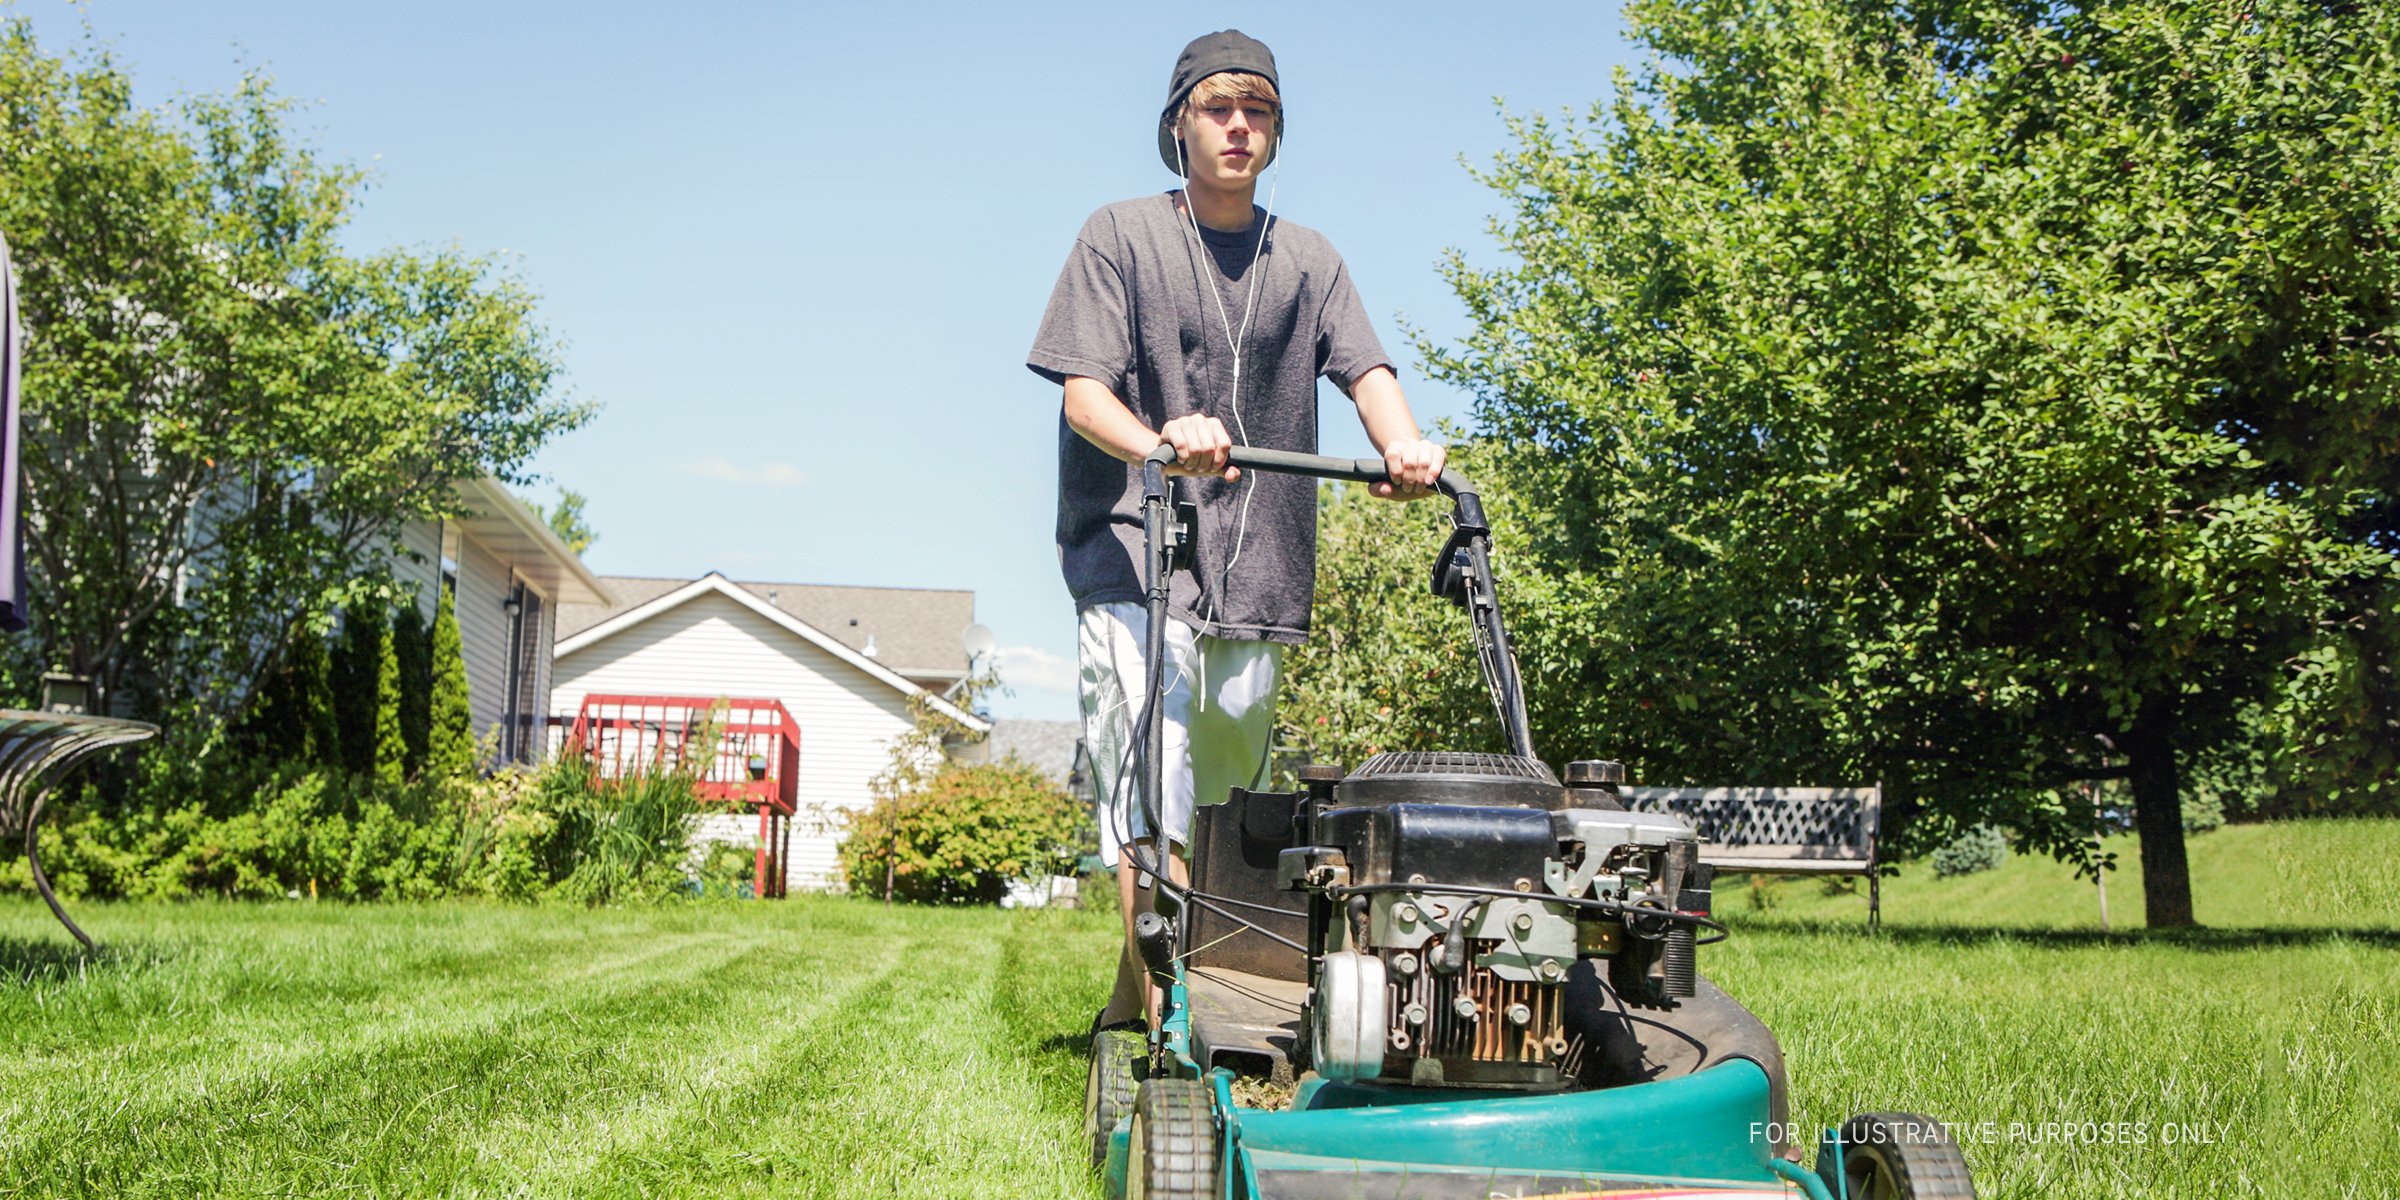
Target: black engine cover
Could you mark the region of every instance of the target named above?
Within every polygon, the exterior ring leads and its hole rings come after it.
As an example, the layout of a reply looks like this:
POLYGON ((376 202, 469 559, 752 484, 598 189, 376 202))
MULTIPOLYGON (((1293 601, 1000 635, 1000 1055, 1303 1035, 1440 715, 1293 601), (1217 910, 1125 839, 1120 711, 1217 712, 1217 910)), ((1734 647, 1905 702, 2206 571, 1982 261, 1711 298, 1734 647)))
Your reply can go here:
POLYGON ((1539 883, 1544 861, 1558 853, 1558 844, 1545 809, 1403 802, 1332 807, 1317 813, 1309 839, 1317 845, 1341 848, 1347 856, 1353 884, 1405 882, 1418 875, 1428 883, 1512 889, 1520 879, 1539 883))
POLYGON ((1345 805, 1367 805, 1403 802, 1560 809, 1567 806, 1566 791, 1542 761, 1518 756, 1459 752, 1399 752, 1378 754, 1343 779, 1334 790, 1334 802, 1345 805))

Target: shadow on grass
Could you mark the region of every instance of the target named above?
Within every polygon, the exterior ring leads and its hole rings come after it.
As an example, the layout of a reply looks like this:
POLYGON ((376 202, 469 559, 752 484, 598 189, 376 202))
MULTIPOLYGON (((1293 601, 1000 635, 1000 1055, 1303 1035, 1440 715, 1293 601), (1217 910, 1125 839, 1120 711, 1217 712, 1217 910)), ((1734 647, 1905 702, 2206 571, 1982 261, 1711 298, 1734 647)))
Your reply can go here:
POLYGON ((143 943, 106 942, 89 952, 62 931, 55 937, 34 937, 0 936, 0 987, 22 986, 71 978, 97 970, 114 970, 147 967, 166 960, 165 948, 143 943))
POLYGON ((2166 945, 2198 950, 2242 951, 2265 948, 2305 947, 2340 942, 2400 950, 2400 930, 2370 927, 2201 927, 2173 930, 2134 929, 2105 932, 2094 929, 2031 928, 1990 925, 1884 923, 1880 932, 1871 931, 1864 922, 1758 919, 1734 921, 1734 937, 1747 931, 1888 940, 1901 945, 1967 946, 1999 941, 2058 948, 2109 946, 2166 945))

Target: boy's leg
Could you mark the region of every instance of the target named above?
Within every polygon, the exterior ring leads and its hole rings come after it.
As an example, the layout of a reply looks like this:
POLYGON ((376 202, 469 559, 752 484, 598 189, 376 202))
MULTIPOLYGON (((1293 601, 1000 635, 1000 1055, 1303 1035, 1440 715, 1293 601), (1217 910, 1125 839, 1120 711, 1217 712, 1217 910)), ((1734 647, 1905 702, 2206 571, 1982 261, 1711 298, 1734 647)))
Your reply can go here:
MULTIPOLYGON (((1179 776, 1184 787, 1167 786, 1179 802, 1169 806, 1177 853, 1167 859, 1168 870, 1176 883, 1189 884, 1188 840, 1194 806, 1226 802, 1230 788, 1263 786, 1270 765, 1282 645, 1197 636, 1178 621, 1168 631, 1170 669, 1181 672, 1178 685, 1167 693, 1179 718, 1169 723, 1166 762, 1171 778, 1179 776)), ((1132 870, 1120 869, 1121 911, 1126 914, 1126 937, 1111 1005, 1128 1015, 1137 1010, 1153 1021, 1159 998, 1131 940, 1131 917, 1136 913, 1132 870)))
MULTIPOLYGON (((1154 1019, 1159 998, 1157 988, 1148 982, 1147 971, 1134 944, 1131 924, 1139 904, 1146 908, 1154 892, 1140 887, 1136 879, 1140 873, 1129 851, 1121 851, 1118 863, 1118 882, 1121 910, 1124 916, 1125 932, 1111 996, 1100 1020, 1103 1026, 1139 1017, 1146 1021, 1154 1019)), ((1165 861, 1170 878, 1179 884, 1189 884, 1190 868, 1182 854, 1172 854, 1165 861)))
POLYGON ((1275 643, 1200 637, 1201 695, 1191 714, 1192 761, 1196 804, 1226 803, 1231 788, 1260 788, 1269 780, 1284 646, 1275 643))
MULTIPOLYGON (((1225 803, 1232 787, 1261 787, 1269 775, 1282 645, 1198 637, 1193 672, 1200 696, 1185 706, 1189 735, 1182 761, 1187 763, 1195 804, 1225 803)), ((1129 927, 1111 1009, 1130 1015, 1141 1004, 1146 1014, 1155 1012, 1157 996, 1143 985, 1145 971, 1132 944, 1130 922, 1134 909, 1133 871, 1120 870, 1120 892, 1129 927)), ((1188 883, 1192 871, 1181 855, 1170 858, 1170 870, 1178 883, 1188 883)), ((1168 759, 1171 770, 1179 760, 1172 752, 1168 759)), ((1189 835, 1188 815, 1179 833, 1189 835)))
MULTIPOLYGON (((1141 873, 1132 865, 1135 851, 1154 859, 1156 842, 1144 804, 1133 732, 1145 700, 1146 609, 1140 604, 1122 603, 1088 607, 1079 616, 1079 670, 1086 745, 1092 766, 1103 860, 1116 864, 1125 936, 1115 987, 1101 1018, 1103 1025, 1147 1016, 1151 1007, 1141 965, 1132 943, 1131 924, 1153 893, 1138 886, 1141 873)), ((1168 622, 1165 688, 1158 715, 1163 726, 1162 803, 1171 846, 1179 852, 1189 831, 1193 781, 1189 732, 1196 649, 1194 632, 1180 622, 1168 622)), ((1170 877, 1181 883, 1189 878, 1178 856, 1166 855, 1170 877)))

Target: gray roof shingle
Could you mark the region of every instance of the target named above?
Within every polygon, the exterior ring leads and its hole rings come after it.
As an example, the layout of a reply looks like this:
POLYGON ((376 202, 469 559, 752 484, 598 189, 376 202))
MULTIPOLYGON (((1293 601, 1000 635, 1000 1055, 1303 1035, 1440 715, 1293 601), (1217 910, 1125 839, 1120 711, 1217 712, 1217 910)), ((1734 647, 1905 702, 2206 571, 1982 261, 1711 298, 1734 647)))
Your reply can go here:
POLYGON ((986 739, 990 761, 997 763, 1012 755, 1027 764, 1036 767, 1062 785, 1068 783, 1076 765, 1077 749, 1082 733, 1080 722, 1005 718, 996 720, 986 739))
MULTIPOLYGON (((966 590, 863 587, 798 583, 732 581, 735 585, 804 622, 851 649, 863 652, 872 639, 878 663, 907 677, 956 677, 968 667, 961 636, 974 619, 974 592, 966 590)), ((691 579, 603 576, 603 581, 620 602, 612 606, 562 605, 558 610, 555 635, 561 641, 691 584, 691 579)))

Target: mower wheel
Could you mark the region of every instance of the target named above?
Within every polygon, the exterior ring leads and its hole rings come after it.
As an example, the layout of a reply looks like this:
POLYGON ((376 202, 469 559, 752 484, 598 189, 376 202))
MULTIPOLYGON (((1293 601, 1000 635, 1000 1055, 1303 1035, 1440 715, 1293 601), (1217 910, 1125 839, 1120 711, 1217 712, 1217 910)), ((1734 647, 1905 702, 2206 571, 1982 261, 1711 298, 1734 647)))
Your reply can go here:
POLYGON ((1152 1078, 1141 1083, 1132 1118, 1127 1173, 1127 1200, 1217 1200, 1219 1183, 1219 1139, 1207 1089, 1200 1081, 1177 1078, 1152 1078))
POLYGON ((1837 1171, 1832 1144, 1820 1145, 1816 1169, 1836 1200, 1973 1200, 1974 1192, 1964 1155, 1943 1126, 1929 1117, 1908 1113, 1870 1113, 1854 1116, 1839 1129, 1841 1169, 1837 1171))
POLYGON ((1119 1122, 1133 1111, 1138 1084, 1147 1064, 1147 1039, 1139 1030, 1109 1029, 1095 1034, 1091 1043, 1084 1111, 1084 1130, 1091 1149, 1094 1169, 1105 1167, 1111 1134, 1119 1122))

